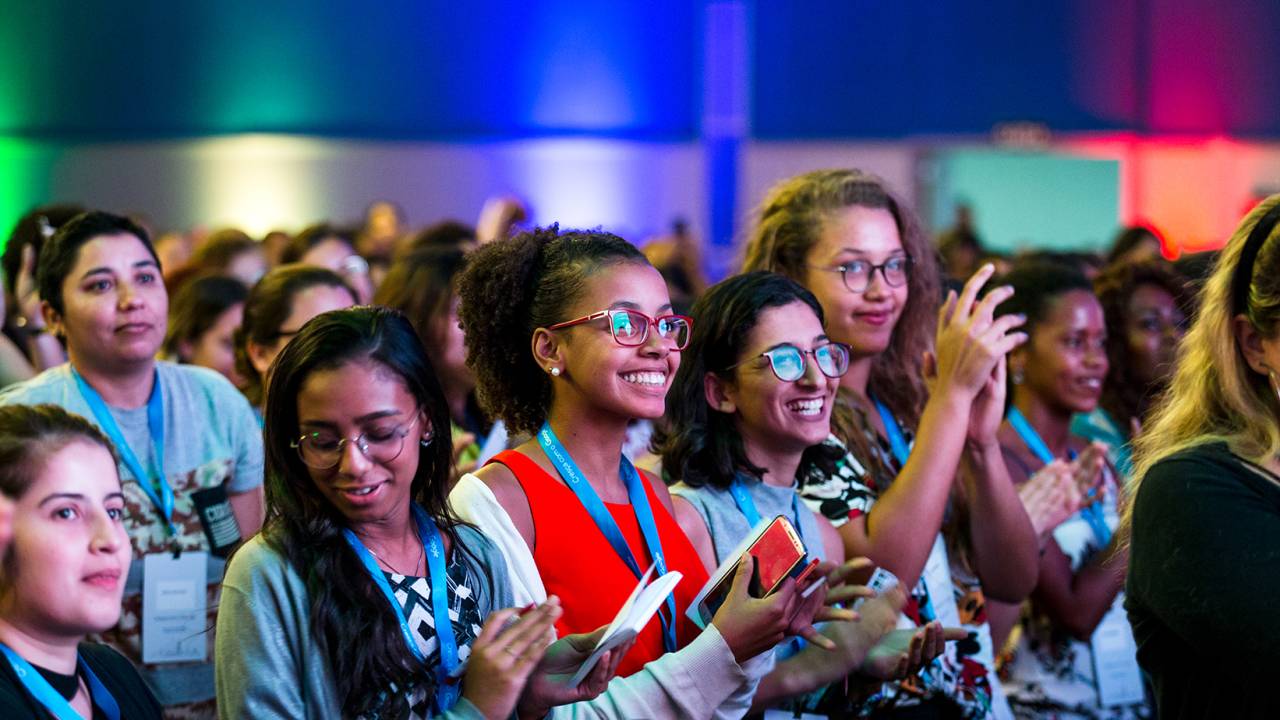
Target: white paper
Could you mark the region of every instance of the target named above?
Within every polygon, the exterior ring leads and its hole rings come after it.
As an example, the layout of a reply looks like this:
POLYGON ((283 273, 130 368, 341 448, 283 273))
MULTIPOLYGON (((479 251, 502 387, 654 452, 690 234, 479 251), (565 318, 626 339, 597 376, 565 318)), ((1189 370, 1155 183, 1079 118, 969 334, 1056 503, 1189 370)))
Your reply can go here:
POLYGON ((1093 656, 1095 676, 1100 704, 1105 707, 1143 703, 1145 698, 1141 673, 1136 659, 1137 647, 1123 605, 1124 596, 1122 592, 1117 597, 1091 637, 1090 642, 1093 656))
POLYGON ((612 648, 624 644, 639 634, 657 612, 682 578, 682 573, 673 570, 649 583, 656 567, 651 565, 641 578, 631 594, 620 609, 591 654, 584 662, 568 683, 569 687, 577 687, 596 665, 603 654, 612 648))
POLYGON ((204 552, 184 552, 176 559, 168 552, 146 555, 144 559, 142 633, 143 663, 207 661, 207 595, 206 591, 208 554, 204 552))

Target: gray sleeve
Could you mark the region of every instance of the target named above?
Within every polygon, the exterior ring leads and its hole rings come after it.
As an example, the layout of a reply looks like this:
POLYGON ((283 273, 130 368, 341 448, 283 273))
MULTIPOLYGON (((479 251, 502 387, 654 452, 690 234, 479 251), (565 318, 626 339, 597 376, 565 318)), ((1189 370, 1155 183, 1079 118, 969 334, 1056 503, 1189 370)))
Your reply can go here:
POLYGON ((508 566, 498 546, 481 532, 473 527, 459 524, 455 529, 459 540, 477 558, 479 567, 474 569, 480 576, 488 578, 488 586, 490 593, 486 607, 482 607, 482 613, 486 616, 495 611, 513 606, 515 601, 511 580, 508 574, 508 566))
POLYGON ((647 663, 639 672, 624 678, 614 678, 603 693, 595 699, 555 708, 549 716, 555 720, 576 720, 580 718, 624 719, 629 718, 741 718, 749 708, 754 689, 766 669, 753 659, 744 666, 739 665, 717 628, 710 626, 684 648, 647 663))
POLYGON ((225 413, 232 430, 232 438, 235 455, 235 472, 227 486, 227 493, 243 493, 259 487, 264 483, 264 452, 261 428, 247 399, 227 383, 225 392, 219 399, 218 406, 221 414, 225 413))
MULTIPOLYGON (((249 542, 238 551, 229 565, 223 584, 217 620, 215 651, 215 674, 219 717, 225 720, 248 718, 275 720, 327 716, 322 708, 308 707, 305 691, 308 681, 303 672, 303 654, 310 643, 307 614, 302 611, 307 600, 300 580, 290 583, 291 574, 285 560, 265 546, 259 539, 249 542)), ((337 717, 336 708, 331 707, 330 716, 337 717)))

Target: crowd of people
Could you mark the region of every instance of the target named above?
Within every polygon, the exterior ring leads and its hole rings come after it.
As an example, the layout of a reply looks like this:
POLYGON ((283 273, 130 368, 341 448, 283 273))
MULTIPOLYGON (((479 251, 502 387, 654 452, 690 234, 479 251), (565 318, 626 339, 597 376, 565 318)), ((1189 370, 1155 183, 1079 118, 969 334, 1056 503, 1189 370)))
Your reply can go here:
POLYGON ((1280 559, 1280 195, 1262 201, 1200 274, 1164 260, 1151 228, 1125 229, 1106 258, 1082 253, 985 254, 968 212, 935 242, 885 183, 859 170, 825 170, 781 180, 760 203, 733 276, 707 284, 686 226, 643 248, 606 231, 518 226, 528 214, 510 198, 488 204, 474 227, 452 220, 414 231, 395 204, 376 202, 355 229, 327 223, 256 239, 236 229, 154 236, 141 220, 66 204, 35 208, 17 223, 4 250, 4 327, 0 351, 0 715, 63 718, 1143 718, 1276 717, 1280 701, 1264 679, 1280 662, 1280 624, 1267 620, 1280 559), (786 518, 812 567, 766 593, 744 540, 773 518, 786 518), (681 577, 649 623, 578 674, 647 569, 681 577), (699 590, 724 567, 730 588, 717 608, 699 617, 699 590))

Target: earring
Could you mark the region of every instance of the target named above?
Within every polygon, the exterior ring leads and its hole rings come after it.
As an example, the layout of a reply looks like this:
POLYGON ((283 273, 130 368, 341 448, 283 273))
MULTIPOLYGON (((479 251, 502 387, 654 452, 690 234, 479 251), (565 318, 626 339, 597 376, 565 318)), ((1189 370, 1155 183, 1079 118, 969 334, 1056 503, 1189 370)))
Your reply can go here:
POLYGON ((1280 401, 1280 379, 1278 379, 1275 372, 1269 368, 1267 368, 1269 377, 1269 382, 1273 391, 1277 396, 1277 400, 1280 401))
POLYGON ((1023 368, 1014 368, 1011 372, 1010 376, 1013 384, 1018 385, 1022 384, 1025 379, 1023 368))
POLYGON ((423 447, 429 447, 432 443, 434 439, 434 433, 423 436, 420 441, 420 445, 423 447))
POLYGON ((549 373, 554 377, 558 377, 561 375, 561 371, 559 367, 553 367, 549 369, 549 373))

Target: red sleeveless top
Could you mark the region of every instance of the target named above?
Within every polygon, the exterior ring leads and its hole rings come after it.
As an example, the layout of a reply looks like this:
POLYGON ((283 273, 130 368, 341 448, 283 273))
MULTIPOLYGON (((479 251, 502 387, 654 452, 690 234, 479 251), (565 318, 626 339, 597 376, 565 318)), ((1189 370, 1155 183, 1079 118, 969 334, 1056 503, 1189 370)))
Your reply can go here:
MULTIPOLYGON (((535 541, 532 553, 547 594, 559 596, 563 613, 557 623, 558 635, 590 632, 609 624, 635 587, 637 578, 615 551, 571 489, 520 452, 511 450, 500 453, 492 460, 506 466, 518 480, 528 500, 534 525, 535 541)), ((709 576, 686 536, 645 479, 643 483, 649 499, 668 569, 684 575, 674 590, 677 613, 677 645, 683 648, 700 630, 684 613, 709 576)), ((664 654, 660 618, 655 614, 617 669, 618 676, 628 676, 664 654)), ((631 504, 605 503, 643 572, 652 562, 631 504)))

